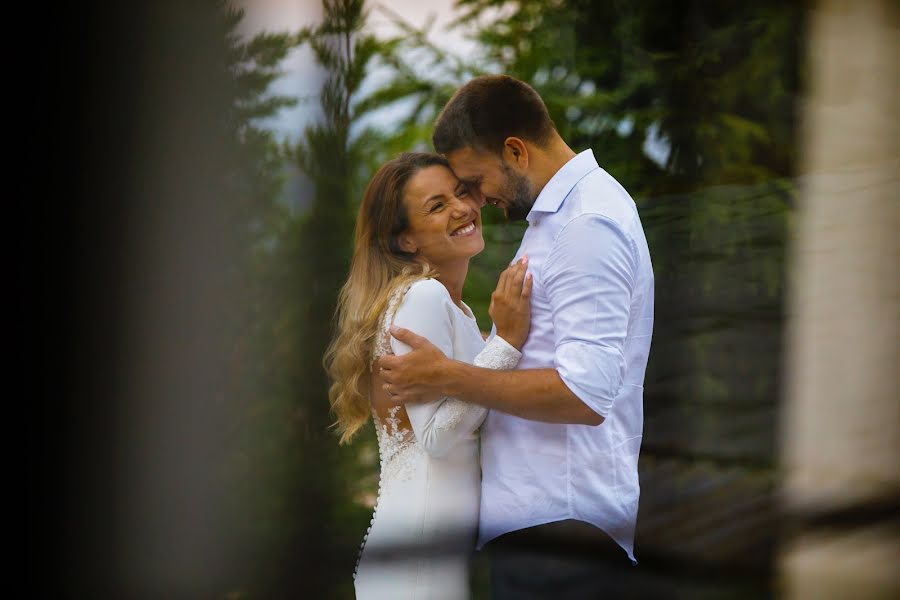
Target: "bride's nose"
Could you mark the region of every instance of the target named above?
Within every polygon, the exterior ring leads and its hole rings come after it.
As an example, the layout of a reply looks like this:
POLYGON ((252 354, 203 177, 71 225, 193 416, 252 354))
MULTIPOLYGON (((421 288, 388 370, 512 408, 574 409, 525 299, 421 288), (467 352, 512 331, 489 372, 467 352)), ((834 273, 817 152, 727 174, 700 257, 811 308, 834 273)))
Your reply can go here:
POLYGON ((454 196, 452 203, 452 216, 455 218, 461 218, 466 216, 473 211, 470 206, 464 201, 454 196))

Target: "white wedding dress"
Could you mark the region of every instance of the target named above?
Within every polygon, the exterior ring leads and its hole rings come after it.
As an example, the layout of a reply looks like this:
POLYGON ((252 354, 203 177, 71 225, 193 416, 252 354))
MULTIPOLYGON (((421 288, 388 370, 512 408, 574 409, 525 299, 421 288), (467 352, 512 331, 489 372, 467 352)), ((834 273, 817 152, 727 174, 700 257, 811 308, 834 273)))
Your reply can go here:
MULTIPOLYGON (((373 409, 378 440, 381 466, 379 493, 371 523, 362 545, 354 577, 357 600, 419 600, 434 599, 463 600, 469 597, 468 559, 476 541, 481 485, 478 430, 488 410, 449 397, 430 403, 391 407, 381 419, 373 409)), ((376 357, 391 353, 402 355, 411 349, 389 335, 390 322, 425 337, 449 357, 488 368, 507 369, 515 367, 522 354, 496 335, 488 344, 484 342, 471 310, 455 306, 443 284, 430 278, 415 283, 394 295, 386 310, 374 353, 376 357)))

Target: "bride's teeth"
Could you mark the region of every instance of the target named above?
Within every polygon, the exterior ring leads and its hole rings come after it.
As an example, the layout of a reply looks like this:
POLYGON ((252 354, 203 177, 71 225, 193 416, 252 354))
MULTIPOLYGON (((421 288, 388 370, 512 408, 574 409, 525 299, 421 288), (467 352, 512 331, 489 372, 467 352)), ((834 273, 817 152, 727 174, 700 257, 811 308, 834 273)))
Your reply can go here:
POLYGON ((464 227, 461 228, 455 231, 450 235, 454 236, 463 235, 473 231, 475 227, 473 222, 464 227))

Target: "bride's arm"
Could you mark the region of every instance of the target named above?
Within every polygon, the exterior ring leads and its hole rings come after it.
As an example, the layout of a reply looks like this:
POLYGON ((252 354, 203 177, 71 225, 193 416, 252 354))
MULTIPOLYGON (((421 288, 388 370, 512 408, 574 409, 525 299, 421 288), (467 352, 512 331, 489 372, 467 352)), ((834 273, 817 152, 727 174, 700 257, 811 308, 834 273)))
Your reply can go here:
MULTIPOLYGON (((488 410, 476 404, 467 403, 453 398, 445 397, 433 402, 406 406, 408 417, 418 441, 429 455, 439 457, 444 455, 461 440, 470 436, 482 423, 488 410)), ((431 280, 418 283, 409 290, 394 318, 394 325, 409 329, 426 338, 446 355, 452 357, 452 311, 456 310, 445 288, 438 281, 431 280)), ((475 364, 487 368, 514 368, 521 355, 517 350, 500 337, 495 337, 475 359, 475 364)), ((391 339, 393 352, 398 356, 408 352, 410 348, 398 340, 391 339)))

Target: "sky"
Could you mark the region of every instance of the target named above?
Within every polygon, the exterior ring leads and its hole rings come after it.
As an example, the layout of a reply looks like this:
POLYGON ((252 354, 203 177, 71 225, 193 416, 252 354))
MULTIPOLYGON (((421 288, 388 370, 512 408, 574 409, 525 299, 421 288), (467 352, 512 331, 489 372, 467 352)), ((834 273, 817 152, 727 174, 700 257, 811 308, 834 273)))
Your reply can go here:
MULTIPOLYGON (((312 52, 304 46, 291 53, 283 65, 284 74, 271 88, 273 93, 300 98, 300 103, 294 108, 282 110, 278 116, 263 123, 284 139, 295 141, 308 123, 320 116, 317 97, 325 72, 316 65, 312 52)), ((431 17, 435 18, 433 42, 442 47, 452 48, 455 53, 465 56, 477 51, 475 43, 467 39, 459 32, 445 30, 454 17, 453 8, 454 0, 382 0, 369 3, 371 12, 368 22, 375 35, 388 37, 396 30, 383 8, 400 15, 412 25, 420 28, 431 17)), ((235 3, 246 11, 242 32, 247 37, 259 32, 293 32, 304 26, 317 23, 322 17, 321 0, 241 0, 235 3)), ((378 73, 373 73, 365 85, 374 85, 378 78, 378 73)), ((379 118, 388 120, 392 118, 391 112, 380 111, 379 118)), ((398 106, 392 109, 401 114, 404 107, 398 106)))

